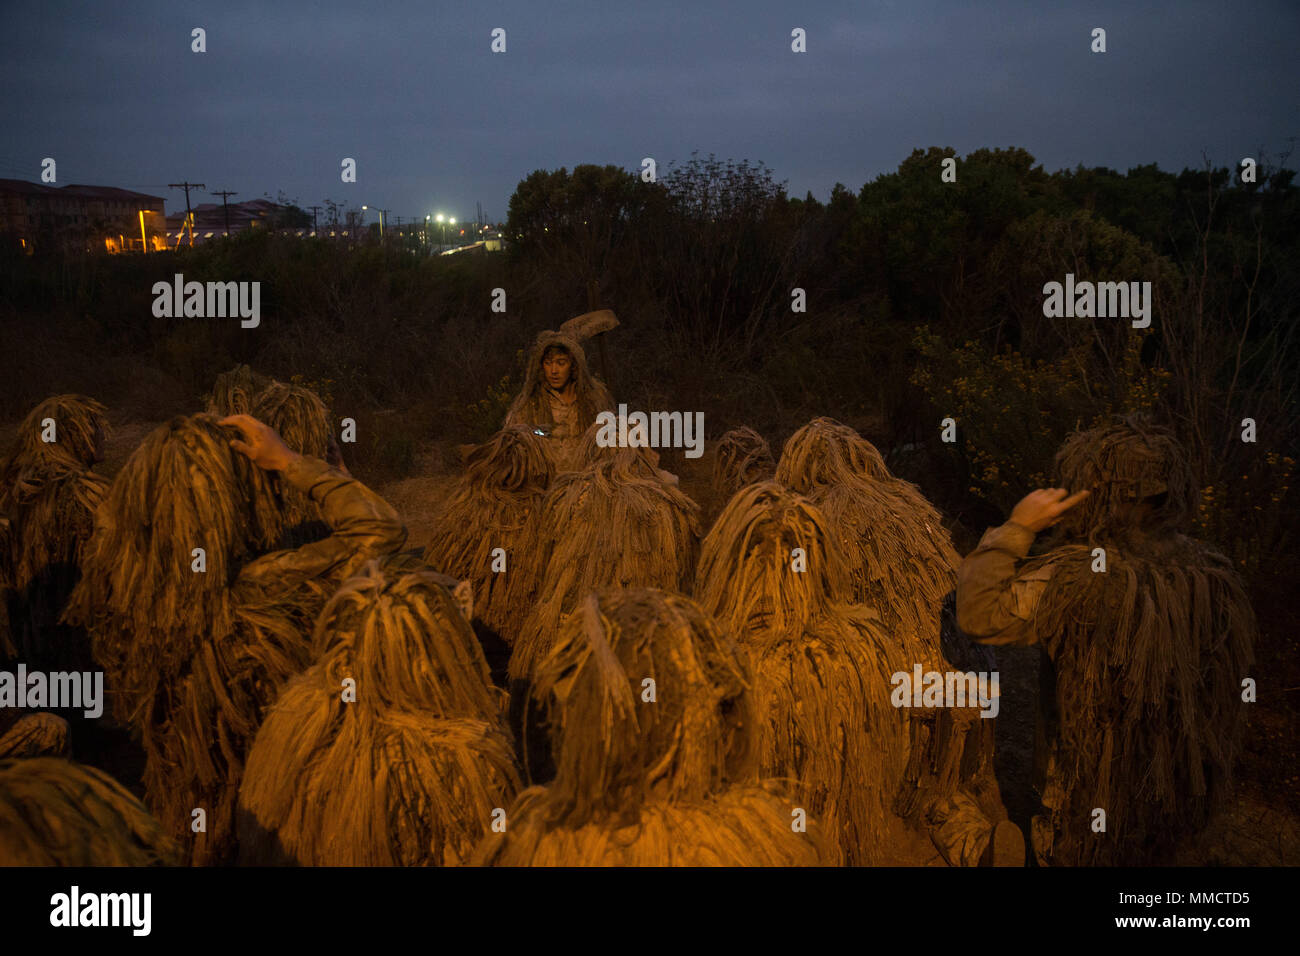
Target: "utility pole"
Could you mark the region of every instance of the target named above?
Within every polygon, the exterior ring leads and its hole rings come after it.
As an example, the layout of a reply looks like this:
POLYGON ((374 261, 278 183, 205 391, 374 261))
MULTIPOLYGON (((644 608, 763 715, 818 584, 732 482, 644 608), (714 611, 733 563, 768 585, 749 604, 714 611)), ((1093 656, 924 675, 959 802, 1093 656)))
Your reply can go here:
POLYGON ((227 197, 238 194, 234 192, 222 190, 223 191, 212 191, 212 194, 221 196, 223 200, 223 211, 225 223, 225 235, 229 237, 229 221, 227 201, 227 197))
POLYGON ((309 206, 313 213, 313 234, 317 233, 317 212, 321 207, 317 205, 309 206))
MULTIPOLYGON (((188 229, 191 248, 193 244, 193 218, 190 204, 189 191, 191 188, 200 189, 206 189, 205 184, 193 184, 186 182, 174 184, 168 184, 169 188, 183 188, 185 192, 187 211, 185 226, 188 229)), ((180 238, 178 233, 178 247, 180 238)))

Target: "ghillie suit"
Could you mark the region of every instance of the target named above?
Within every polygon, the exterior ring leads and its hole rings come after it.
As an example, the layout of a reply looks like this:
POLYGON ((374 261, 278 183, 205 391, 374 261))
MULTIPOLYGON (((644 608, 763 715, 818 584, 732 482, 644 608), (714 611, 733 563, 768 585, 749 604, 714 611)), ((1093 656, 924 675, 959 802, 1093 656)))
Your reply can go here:
POLYGON ((25 760, 0 761, 0 866, 129 866, 174 865, 179 857, 175 846, 143 805, 125 787, 100 770, 61 759, 45 757, 25 760))
POLYGON ((539 333, 529 356, 523 387, 512 403, 506 417, 505 426, 526 425, 545 431, 550 439, 545 446, 552 456, 557 472, 575 468, 575 456, 584 434, 600 412, 612 409, 612 399, 604 384, 591 374, 580 339, 564 331, 544 331, 539 333), (547 350, 554 347, 564 350, 572 360, 572 372, 576 395, 574 403, 566 404, 550 389, 543 372, 543 360, 547 350))
POLYGON ((207 401, 207 412, 218 417, 224 417, 237 414, 253 414, 253 406, 260 392, 273 383, 273 379, 255 372, 247 365, 242 364, 218 375, 214 383, 213 390, 207 401))
POLYGON ((521 785, 497 692, 490 686, 486 663, 470 628, 439 576, 428 572, 388 573, 373 561, 359 575, 344 583, 322 613, 315 630, 316 664, 288 684, 266 718, 249 755, 240 796, 241 863, 362 866, 385 865, 452 865, 465 862, 483 835, 490 831, 494 809, 508 807, 521 785), (352 701, 343 700, 346 678, 354 680, 352 701))
POLYGON ((227 444, 238 432, 202 415, 175 418, 150 434, 122 468, 100 510, 80 581, 65 616, 88 627, 116 715, 141 735, 145 753, 145 800, 194 864, 228 861, 233 851, 234 809, 245 753, 266 710, 285 681, 309 664, 311 625, 330 591, 370 558, 398 550, 406 534, 392 509, 369 489, 316 459, 298 458, 283 471, 281 477, 317 502, 333 532, 330 538, 297 549, 258 556, 258 543, 265 538, 251 494, 250 462, 227 444), (207 832, 191 834, 192 810, 205 810, 207 832), (206 570, 197 571, 200 547, 206 570))
MULTIPOLYGON (((332 449, 332 431, 329 410, 315 392, 302 386, 271 382, 254 395, 251 415, 272 427, 290 449, 303 455, 329 461, 332 449)), ((258 487, 257 500, 260 522, 269 530, 266 546, 275 549, 295 548, 327 536, 330 529, 322 522, 319 505, 277 475, 258 470, 253 477, 258 487)))
POLYGON ((512 651, 509 673, 512 680, 528 679, 536 663, 547 653, 563 617, 575 608, 590 589, 608 587, 652 587, 686 592, 692 579, 699 536, 698 505, 664 477, 650 448, 600 448, 597 442, 598 426, 591 426, 576 454, 579 460, 591 462, 581 471, 558 475, 529 525, 523 550, 529 565, 515 572, 512 606, 532 608, 512 651))
POLYGON ((768 441, 756 431, 748 427, 741 427, 724 433, 716 444, 711 486, 715 510, 720 511, 735 493, 748 485, 773 479, 775 471, 775 464, 768 441))
POLYGON ((690 598, 651 589, 609 590, 589 593, 538 670, 534 692, 551 713, 558 773, 552 785, 525 790, 509 811, 506 832, 487 834, 475 858, 483 864, 574 866, 814 865, 833 861, 812 821, 807 832, 795 832, 796 805, 773 783, 760 780, 755 755, 753 700, 744 657, 690 598))
POLYGON ((889 626, 906 625, 937 646, 941 608, 956 579, 956 569, 960 561, 939 514, 914 485, 892 476, 876 448, 852 429, 829 418, 818 418, 796 431, 785 444, 776 472, 776 481, 813 502, 843 537, 844 551, 850 563, 853 599, 875 609, 889 626))
POLYGON ((106 419, 103 405, 79 395, 61 395, 44 400, 26 416, 0 468, 0 578, 9 624, 8 642, 0 632, 0 660, 24 661, 31 670, 85 670, 92 664, 85 632, 59 624, 59 618, 77 580, 84 549, 93 532, 94 514, 108 487, 108 481, 90 470, 102 456, 106 419), (46 442, 45 419, 52 419, 54 441, 46 442))
POLYGON ((1025 561, 1035 533, 1012 522, 988 531, 961 568, 957 607, 962 629, 985 644, 1040 644, 1044 651, 1037 781, 1045 809, 1033 822, 1034 851, 1042 865, 1120 865, 1161 863, 1178 841, 1202 827, 1228 795, 1244 717, 1240 683, 1252 665, 1255 617, 1240 579, 1224 556, 1181 533, 1190 519, 1195 489, 1184 453, 1168 431, 1130 420, 1071 436, 1055 457, 1058 486, 1092 493, 1062 517, 1051 551, 1025 561), (1093 832, 1094 809, 1105 810, 1106 832, 1093 832))
POLYGON ((524 549, 524 533, 530 518, 537 512, 554 477, 554 465, 544 446, 547 440, 523 425, 504 429, 469 454, 464 471, 435 514, 433 535, 424 557, 429 566, 472 583, 477 617, 508 644, 514 643, 530 606, 512 603, 508 584, 513 575, 526 573, 529 555, 524 549), (493 553, 499 548, 505 552, 503 558, 493 553))
POLYGON ((754 673, 763 775, 791 780, 809 813, 822 821, 829 838, 837 841, 848 864, 897 863, 899 855, 920 854, 924 841, 907 831, 892 807, 909 761, 911 722, 920 716, 891 705, 891 676, 920 662, 927 671, 939 665, 915 636, 905 631, 892 635, 871 609, 851 604, 850 571, 826 516, 810 502, 770 481, 743 488, 725 508, 702 545, 695 594, 701 605, 748 652, 754 673))
MULTIPOLYGON (((852 600, 878 612, 890 633, 915 635, 925 646, 925 657, 942 673, 957 670, 994 671, 987 651, 981 666, 962 660, 956 669, 947 660, 942 645, 944 603, 954 587, 960 559, 936 509, 913 484, 893 477, 876 447, 847 425, 825 417, 815 419, 794 433, 784 445, 775 480, 816 504, 840 537, 850 566, 852 600)), ((990 823, 1006 817, 993 771, 994 720, 978 718, 976 709, 945 708, 925 712, 934 719, 913 720, 907 783, 895 808, 914 822, 949 820, 945 832, 932 834, 950 862, 974 863, 987 839, 990 823)))
POLYGON ((64 718, 48 712, 30 713, 0 709, 0 760, 43 756, 66 757, 69 751, 69 724, 64 718))

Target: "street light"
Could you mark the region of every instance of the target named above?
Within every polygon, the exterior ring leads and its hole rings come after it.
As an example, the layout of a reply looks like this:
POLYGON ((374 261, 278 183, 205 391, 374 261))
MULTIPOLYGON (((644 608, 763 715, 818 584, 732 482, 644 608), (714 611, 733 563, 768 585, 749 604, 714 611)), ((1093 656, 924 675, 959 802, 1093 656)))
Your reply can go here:
MULTIPOLYGON (((380 237, 382 242, 384 235, 384 219, 385 213, 389 210, 381 209, 377 207, 376 211, 380 214, 380 237)), ((363 205, 362 208, 363 212, 369 209, 368 205, 363 205)))

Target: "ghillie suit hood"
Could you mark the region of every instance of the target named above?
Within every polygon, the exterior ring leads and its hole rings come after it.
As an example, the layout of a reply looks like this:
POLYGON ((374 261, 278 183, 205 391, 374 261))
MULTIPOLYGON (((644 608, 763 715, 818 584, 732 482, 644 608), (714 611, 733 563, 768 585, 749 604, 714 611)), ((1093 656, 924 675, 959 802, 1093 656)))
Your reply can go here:
POLYGON ((743 488, 722 512, 702 547, 695 593, 701 604, 750 655, 759 710, 762 773, 792 781, 810 814, 822 820, 829 838, 837 840, 849 864, 892 862, 899 841, 913 842, 892 810, 909 758, 909 715, 890 703, 891 675, 932 663, 923 645, 908 633, 891 634, 870 609, 851 605, 850 571, 827 518, 814 504, 771 481, 743 488))
POLYGON ((852 429, 828 418, 817 418, 793 434, 785 444, 775 480, 815 503, 842 537, 845 554, 850 562, 853 599, 876 610, 890 627, 907 626, 937 645, 942 605, 947 594, 954 588, 960 560, 938 513, 914 485, 892 476, 877 449, 852 429))
POLYGON ((69 723, 63 718, 48 712, 29 713, 25 711, 5 708, 0 711, 0 760, 43 756, 66 757, 69 751, 69 723))
POLYGON ((750 678, 742 655, 692 600, 657 589, 592 591, 567 620, 554 647, 538 668, 533 694, 550 709, 558 773, 551 786, 528 789, 511 808, 507 833, 487 835, 477 861, 502 865, 811 865, 822 861, 823 848, 815 826, 806 834, 791 831, 793 803, 775 786, 764 787, 757 774, 750 678))
POLYGON ((475 845, 491 829, 494 809, 508 807, 521 785, 497 692, 490 686, 486 663, 471 630, 439 576, 430 572, 393 573, 372 561, 361 574, 345 582, 323 611, 314 634, 319 660, 286 687, 264 722, 251 751, 240 796, 241 863, 356 866, 449 865, 466 862, 475 845), (344 681, 354 680, 354 700, 343 701, 344 681))
POLYGON ((433 535, 424 557, 429 566, 473 583, 476 616, 508 643, 513 643, 530 607, 511 603, 508 582, 525 567, 529 555, 524 549, 524 533, 530 518, 537 512, 554 477, 554 464, 544 448, 546 439, 522 425, 506 428, 468 454, 464 471, 435 514, 433 535), (505 572, 493 572, 493 551, 499 547, 505 551, 505 572))
POLYGON ((102 454, 102 443, 107 430, 106 410, 100 403, 80 395, 59 395, 41 402, 27 415, 0 466, 0 587, 6 602, 9 638, 0 630, 0 663, 10 657, 38 670, 84 670, 92 663, 84 633, 57 624, 65 603, 77 581, 84 549, 93 531, 94 514, 108 487, 108 481, 90 470, 102 454), (45 419, 53 420, 55 442, 43 441, 45 419))
POLYGON ((612 408, 612 399, 605 385, 591 374, 580 339, 565 331, 543 331, 538 335, 528 358, 524 384, 508 410, 504 426, 526 425, 550 428, 556 424, 551 408, 542 362, 546 351, 553 346, 563 348, 571 358, 576 393, 575 416, 577 423, 576 432, 562 441, 553 438, 545 447, 554 454, 558 470, 571 467, 570 460, 579 438, 594 422, 599 413, 612 408))
POLYGON ((1055 710, 1047 719, 1048 752, 1044 800, 1054 827, 1035 832, 1035 849, 1046 862, 1065 865, 1129 865, 1161 862, 1178 840, 1201 828, 1230 792, 1232 767, 1245 721, 1240 681, 1251 672, 1256 620, 1243 584, 1226 557, 1179 533, 1191 516, 1193 483, 1184 454, 1169 432, 1130 421, 1071 436, 1056 457, 1057 486, 1093 492, 1063 519, 1057 548, 1026 563, 1024 574, 1048 576, 1032 625, 1050 658, 1055 710), (1106 834, 1092 832, 1093 808, 1106 810, 1106 834), (1093 571, 1097 547, 1105 549, 1106 572, 1093 571))
POLYGON ((511 602, 516 607, 533 607, 512 652, 509 674, 513 680, 527 680, 537 662, 545 655, 564 616, 576 608, 589 589, 605 587, 653 587, 684 592, 690 588, 700 534, 697 504, 675 486, 665 481, 646 448, 597 448, 594 435, 599 429, 593 425, 585 435, 582 456, 594 459, 583 471, 559 474, 530 523, 523 552, 529 559, 524 573, 516 572, 511 602))
MULTIPOLYGON (((272 381, 254 396, 251 414, 274 429, 290 449, 301 454, 324 460, 329 458, 332 435, 330 412, 316 393, 305 387, 272 381)), ((256 469, 253 476, 257 491, 256 502, 259 523, 268 530, 264 547, 273 550, 295 548, 327 536, 330 529, 322 522, 319 505, 276 475, 256 469)))
POLYGON ((227 444, 239 432, 218 425, 214 417, 176 417, 147 436, 120 471, 99 511, 80 580, 65 617, 88 628, 115 714, 142 736, 146 757, 144 779, 147 802, 170 834, 188 834, 192 808, 204 808, 208 827, 190 847, 192 863, 219 862, 232 851, 234 802, 245 752, 265 710, 285 681, 309 663, 311 624, 326 595, 315 579, 300 582, 278 599, 241 595, 236 581, 266 535, 252 502, 251 463, 227 444), (206 572, 194 571, 194 548, 204 549, 206 572))
POLYGON ((1062 540, 1116 538, 1136 529, 1138 538, 1186 530, 1193 515, 1197 494, 1194 478, 1185 452, 1170 432, 1139 417, 1130 417, 1116 423, 1073 435, 1063 445, 1055 459, 1055 472, 1060 481, 1068 481, 1071 490, 1091 489, 1091 494, 1065 513, 1057 527, 1062 540))
POLYGON ((260 393, 275 381, 267 376, 255 372, 247 365, 241 364, 217 376, 207 402, 207 412, 219 418, 237 414, 251 414, 256 400, 260 393))
POLYGON ((178 851, 143 805, 125 787, 98 769, 56 758, 46 757, 0 762, 0 866, 75 866, 79 867, 175 865, 178 861, 178 851))
POLYGON ((712 474, 711 489, 715 508, 720 511, 735 493, 748 485, 773 479, 775 471, 775 462, 768 442, 757 431, 745 426, 725 432, 716 444, 714 466, 712 474))

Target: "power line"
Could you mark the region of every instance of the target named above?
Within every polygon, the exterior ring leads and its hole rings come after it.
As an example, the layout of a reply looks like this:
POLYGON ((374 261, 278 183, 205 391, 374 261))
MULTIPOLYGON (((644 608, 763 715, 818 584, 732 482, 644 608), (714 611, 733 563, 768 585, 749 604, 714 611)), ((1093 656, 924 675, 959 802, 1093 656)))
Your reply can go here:
MULTIPOLYGON (((205 184, 192 184, 188 182, 173 184, 168 184, 168 188, 183 188, 185 192, 187 212, 185 227, 189 230, 190 245, 193 246, 193 219, 190 204, 189 191, 191 188, 200 189, 206 189, 205 184)), ((178 235, 178 246, 179 244, 179 233, 178 235)))

